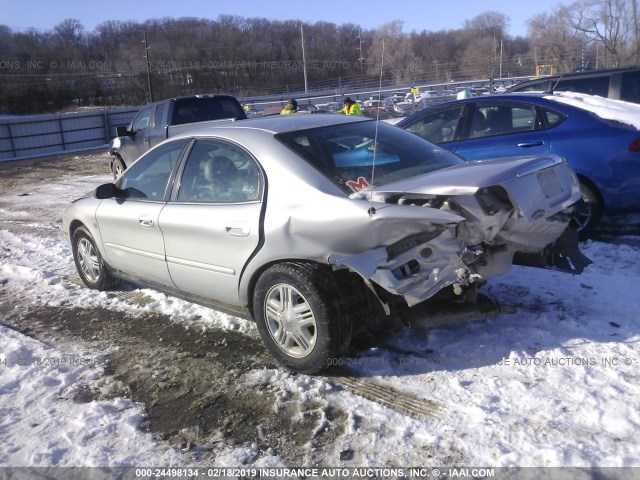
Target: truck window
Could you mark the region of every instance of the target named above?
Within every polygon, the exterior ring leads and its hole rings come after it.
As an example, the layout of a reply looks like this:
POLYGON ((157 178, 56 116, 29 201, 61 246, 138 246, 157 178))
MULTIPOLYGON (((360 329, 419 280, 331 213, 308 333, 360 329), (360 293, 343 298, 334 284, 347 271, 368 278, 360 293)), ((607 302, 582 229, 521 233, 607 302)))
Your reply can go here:
POLYGON ((145 129, 149 127, 155 105, 150 107, 146 108, 139 113, 134 120, 132 126, 132 131, 136 132, 145 129))
POLYGON ((154 122, 154 127, 159 127, 163 126, 162 123, 163 114, 164 114, 165 105, 166 104, 162 103, 157 106, 157 108, 155 113, 154 122))
POLYGON ((608 97, 610 75, 605 75, 603 76, 592 77, 588 78, 562 79, 558 81, 558 85, 553 89, 556 91, 568 91, 600 96, 606 98, 608 97))
POLYGON ((189 123, 232 118, 246 118, 245 112, 236 100, 230 97, 217 96, 213 97, 198 97, 177 99, 174 106, 172 125, 179 125, 189 123))

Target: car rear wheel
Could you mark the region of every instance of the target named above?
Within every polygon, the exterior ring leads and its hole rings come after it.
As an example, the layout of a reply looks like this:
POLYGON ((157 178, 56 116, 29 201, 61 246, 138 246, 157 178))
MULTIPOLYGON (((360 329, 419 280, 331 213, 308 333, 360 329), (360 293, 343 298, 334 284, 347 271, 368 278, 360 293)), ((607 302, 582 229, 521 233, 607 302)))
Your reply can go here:
POLYGON ((124 172, 126 168, 123 160, 118 156, 116 156, 113 161, 112 164, 112 170, 114 178, 115 179, 116 179, 124 172))
POLYGON ((283 366, 298 372, 310 374, 316 373, 330 365, 342 354, 351 341, 351 319, 340 307, 340 293, 330 271, 324 266, 308 263, 281 263, 268 268, 260 277, 256 285, 253 300, 255 320, 262 339, 270 352, 283 366))
POLYGON ((106 268, 104 262, 92 236, 85 227, 79 227, 74 233, 72 239, 72 245, 74 261, 78 272, 84 284, 90 288, 100 290, 107 290, 113 288, 119 283, 118 279, 112 277, 106 268))
POLYGON ((580 181, 580 186, 582 194, 582 198, 573 206, 573 215, 572 224, 577 230, 582 240, 586 239, 592 232, 594 228, 598 223, 603 213, 603 207, 597 195, 591 187, 580 181))

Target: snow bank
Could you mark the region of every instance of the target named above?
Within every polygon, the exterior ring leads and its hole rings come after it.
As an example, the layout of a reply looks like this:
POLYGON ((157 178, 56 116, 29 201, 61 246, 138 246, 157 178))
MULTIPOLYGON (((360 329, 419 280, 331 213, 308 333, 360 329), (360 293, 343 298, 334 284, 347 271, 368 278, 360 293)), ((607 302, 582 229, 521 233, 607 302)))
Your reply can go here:
POLYGON ((630 125, 640 131, 640 105, 622 101, 584 94, 571 92, 555 92, 553 95, 545 96, 546 99, 569 105, 592 112, 598 116, 605 119, 616 121, 630 125))
POLYGON ((0 325, 0 444, 0 466, 24 467, 65 466, 103 466, 118 467, 148 465, 181 465, 185 461, 179 454, 141 430, 140 425, 144 418, 143 407, 125 399, 119 399, 82 404, 73 402, 74 393, 101 373, 104 359, 91 352, 61 352, 0 325))

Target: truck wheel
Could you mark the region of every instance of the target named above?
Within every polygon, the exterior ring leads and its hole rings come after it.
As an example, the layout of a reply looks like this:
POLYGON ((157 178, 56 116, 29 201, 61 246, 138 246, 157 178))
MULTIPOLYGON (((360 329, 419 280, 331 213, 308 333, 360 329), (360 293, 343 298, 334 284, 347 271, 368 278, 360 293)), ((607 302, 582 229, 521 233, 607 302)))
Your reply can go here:
POLYGON ((341 354, 347 339, 351 337, 351 318, 342 311, 337 300, 340 296, 331 273, 320 265, 309 263, 283 263, 272 266, 263 273, 257 283, 253 298, 254 314, 258 330, 267 348, 280 364, 294 371, 309 374, 317 373, 332 364, 341 354))
POLYGON ((114 180, 116 179, 125 171, 126 167, 123 160, 118 156, 116 156, 113 161, 112 164, 112 170, 114 178, 114 180))
POLYGON ((99 251, 96 246, 93 238, 85 227, 79 227, 74 233, 72 239, 72 246, 74 261, 78 272, 84 284, 91 289, 104 290, 108 290, 117 286, 119 280, 111 276, 106 267, 99 251))

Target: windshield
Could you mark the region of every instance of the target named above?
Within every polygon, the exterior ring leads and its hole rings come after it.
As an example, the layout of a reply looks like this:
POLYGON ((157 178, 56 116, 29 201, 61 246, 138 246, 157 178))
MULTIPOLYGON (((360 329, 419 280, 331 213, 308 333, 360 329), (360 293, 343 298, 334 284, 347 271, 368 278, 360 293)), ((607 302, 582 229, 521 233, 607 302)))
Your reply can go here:
POLYGON ((378 124, 377 141, 373 141, 376 134, 376 121, 370 121, 285 133, 275 136, 282 142, 323 173, 346 193, 350 194, 361 190, 384 185, 440 169, 464 163, 462 159, 443 149, 401 129, 382 122, 378 124))

